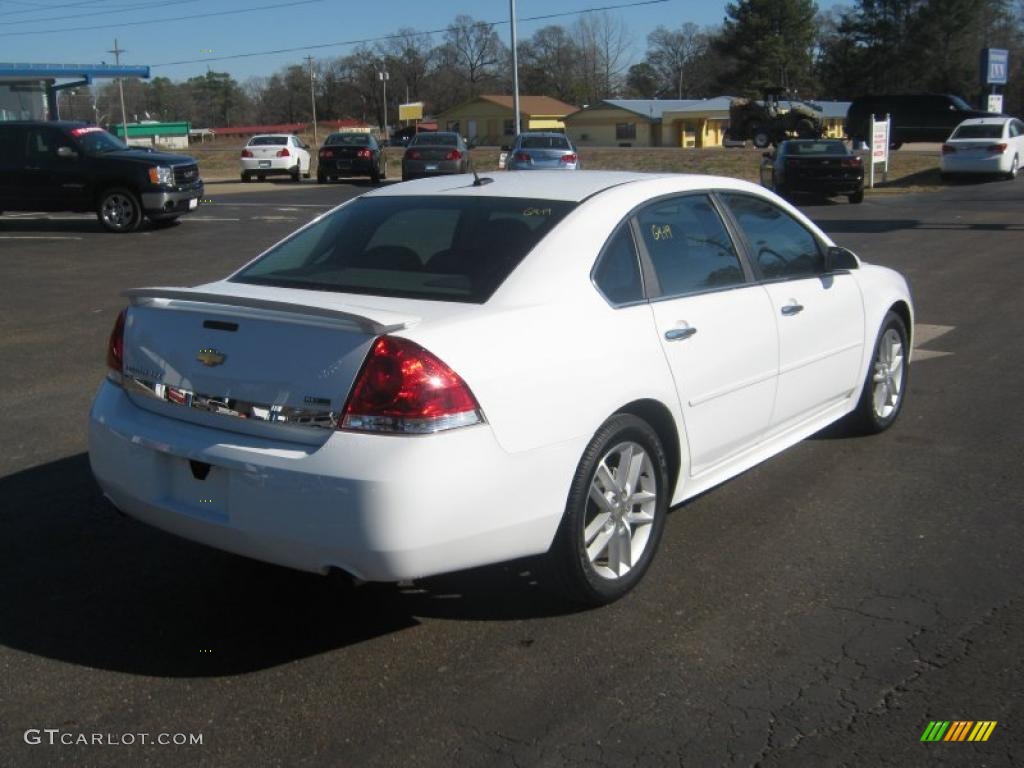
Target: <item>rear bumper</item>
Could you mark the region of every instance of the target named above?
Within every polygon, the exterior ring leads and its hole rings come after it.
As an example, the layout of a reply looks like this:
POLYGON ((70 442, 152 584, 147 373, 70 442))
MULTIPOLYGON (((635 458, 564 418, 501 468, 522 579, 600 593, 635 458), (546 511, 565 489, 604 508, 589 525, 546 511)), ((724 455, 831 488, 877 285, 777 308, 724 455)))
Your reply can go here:
POLYGON ((953 155, 943 155, 940 160, 940 170, 944 173, 966 173, 989 174, 1008 172, 1011 166, 1012 158, 1012 153, 1003 153, 1003 154, 986 157, 976 157, 970 158, 953 155))
POLYGON ((350 160, 347 167, 339 166, 338 161, 322 161, 318 166, 318 175, 329 176, 366 176, 371 175, 375 167, 372 160, 359 159, 359 160, 350 160))
POLYGON ((413 438, 333 432, 320 447, 272 441, 198 426, 153 414, 134 405, 119 387, 104 381, 90 413, 89 452, 93 473, 107 497, 124 513, 179 536, 234 553, 301 570, 323 572, 335 567, 372 582, 404 580, 507 560, 547 551, 558 527, 581 446, 567 444, 511 455, 499 447, 488 425, 413 438), (194 477, 190 460, 211 465, 205 480, 194 477))
POLYGON ((851 194, 863 190, 863 178, 846 180, 839 179, 821 180, 796 178, 792 180, 784 180, 782 184, 787 192, 796 194, 805 193, 810 194, 833 195, 851 194))
POLYGON ((241 172, 253 175, 265 175, 290 174, 299 164, 299 159, 296 157, 262 159, 254 158, 242 158, 240 161, 241 172), (260 162, 269 162, 270 166, 259 166, 260 162))
POLYGON ((190 207, 190 200, 199 200, 204 192, 204 186, 201 181, 187 188, 180 188, 174 191, 149 192, 141 194, 142 207, 149 218, 157 219, 184 214, 195 209, 190 207))
POLYGON ((439 161, 435 162, 419 161, 403 161, 402 166, 402 175, 404 179, 433 177, 431 176, 459 174, 464 172, 459 162, 455 161, 439 161))

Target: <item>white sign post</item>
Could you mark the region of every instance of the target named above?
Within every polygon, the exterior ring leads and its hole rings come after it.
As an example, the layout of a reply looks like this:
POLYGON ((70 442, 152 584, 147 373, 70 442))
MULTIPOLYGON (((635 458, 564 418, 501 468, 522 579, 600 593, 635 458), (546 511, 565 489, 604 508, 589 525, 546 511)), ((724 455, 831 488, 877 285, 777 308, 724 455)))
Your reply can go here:
POLYGON ((1001 114, 1003 111, 1003 94, 989 94, 987 97, 987 111, 1001 114))
POLYGON ((886 115, 885 121, 876 121, 872 116, 871 123, 871 138, 869 177, 869 188, 875 188, 875 165, 884 165, 883 174, 883 180, 887 180, 890 139, 890 131, 891 123, 890 116, 886 115))

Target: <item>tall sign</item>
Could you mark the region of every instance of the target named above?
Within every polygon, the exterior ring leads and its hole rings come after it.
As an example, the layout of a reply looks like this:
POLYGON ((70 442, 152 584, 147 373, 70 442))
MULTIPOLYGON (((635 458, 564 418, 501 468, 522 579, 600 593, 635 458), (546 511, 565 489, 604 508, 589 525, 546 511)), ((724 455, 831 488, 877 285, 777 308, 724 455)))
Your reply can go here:
POLYGON ((1008 49, 987 48, 982 50, 980 71, 982 78, 983 85, 1005 85, 1008 81, 1008 49))
POLYGON ((890 139, 891 120, 888 114, 885 119, 880 121, 871 116, 871 138, 869 172, 869 188, 875 188, 875 165, 883 165, 883 180, 887 179, 890 139))

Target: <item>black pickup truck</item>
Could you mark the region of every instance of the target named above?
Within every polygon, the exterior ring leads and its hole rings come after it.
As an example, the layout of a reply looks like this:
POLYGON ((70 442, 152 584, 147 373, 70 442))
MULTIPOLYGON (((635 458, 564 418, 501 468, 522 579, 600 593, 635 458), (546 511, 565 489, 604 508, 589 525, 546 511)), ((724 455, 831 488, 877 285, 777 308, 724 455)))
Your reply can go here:
POLYGON ((61 121, 0 121, 0 211, 56 211, 95 212, 101 224, 111 232, 123 233, 137 230, 144 216, 158 225, 164 225, 197 208, 204 189, 195 159, 189 157, 130 147, 100 127, 79 122, 61 121))

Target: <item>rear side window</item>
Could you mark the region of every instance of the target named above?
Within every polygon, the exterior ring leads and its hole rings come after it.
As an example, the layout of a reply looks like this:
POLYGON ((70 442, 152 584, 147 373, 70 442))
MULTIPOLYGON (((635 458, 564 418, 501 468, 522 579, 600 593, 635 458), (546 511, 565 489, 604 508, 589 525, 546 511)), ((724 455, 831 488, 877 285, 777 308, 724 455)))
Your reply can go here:
POLYGON ((642 237, 663 295, 672 296, 723 288, 743 283, 745 279, 739 259, 725 226, 706 195, 688 195, 656 202, 641 210, 637 217, 642 237))
POLYGON ((573 202, 516 198, 397 196, 360 198, 292 236, 230 279, 236 282, 348 293, 480 303, 485 302, 533 247, 577 205, 573 202))
POLYGON ((643 300, 644 297, 637 252, 629 225, 623 225, 608 242, 598 261, 593 274, 594 283, 611 304, 625 304, 643 300))
POLYGON ((770 202, 750 195, 724 194, 724 198, 737 221, 751 249, 751 255, 765 279, 789 279, 815 276, 824 273, 824 257, 814 236, 801 224, 787 213, 770 202))

